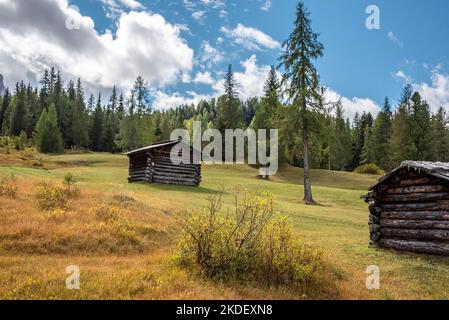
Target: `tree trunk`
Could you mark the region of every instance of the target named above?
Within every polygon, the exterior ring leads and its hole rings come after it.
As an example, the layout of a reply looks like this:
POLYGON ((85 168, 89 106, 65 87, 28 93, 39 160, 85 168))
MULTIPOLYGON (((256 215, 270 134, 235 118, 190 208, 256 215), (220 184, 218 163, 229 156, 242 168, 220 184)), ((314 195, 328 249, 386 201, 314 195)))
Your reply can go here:
POLYGON ((309 170, 308 148, 308 129, 307 122, 308 121, 304 120, 303 133, 304 158, 304 202, 307 204, 313 204, 315 203, 313 199, 312 190, 310 181, 309 170))

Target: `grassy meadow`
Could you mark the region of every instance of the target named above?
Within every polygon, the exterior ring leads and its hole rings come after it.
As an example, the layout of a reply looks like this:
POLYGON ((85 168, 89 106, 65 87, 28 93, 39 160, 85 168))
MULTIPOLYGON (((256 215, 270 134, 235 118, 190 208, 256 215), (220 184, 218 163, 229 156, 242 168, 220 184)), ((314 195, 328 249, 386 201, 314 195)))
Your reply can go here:
POLYGON ((300 169, 283 166, 278 175, 267 181, 257 179, 257 170, 246 166, 203 166, 203 182, 200 188, 155 185, 127 184, 128 162, 126 156, 106 154, 71 154, 47 156, 24 152, 0 155, 0 178, 13 174, 17 179, 19 190, 16 198, 0 197, 0 299, 270 299, 448 299, 449 259, 368 248, 367 205, 359 198, 378 177, 349 173, 312 170, 313 194, 320 205, 308 206, 302 204, 302 174, 300 169), (238 186, 254 190, 270 191, 276 198, 276 209, 289 217, 299 238, 306 243, 322 249, 326 260, 331 264, 337 275, 334 288, 330 288, 326 295, 301 296, 290 290, 279 288, 263 288, 256 285, 236 283, 221 283, 201 278, 176 265, 174 260, 179 229, 173 216, 180 210, 193 209, 205 205, 207 196, 218 192, 223 186, 226 190, 225 203, 230 206, 232 199, 231 192, 238 186), (36 186, 43 181, 61 182, 68 171, 75 177, 80 194, 70 202, 64 214, 47 215, 37 208, 34 193, 36 186), (81 271, 81 289, 72 291, 65 288, 67 265, 78 265, 81 271), (369 265, 378 265, 381 271, 381 289, 367 290, 365 284, 366 277, 365 270, 369 265), (103 204, 119 208, 122 213, 118 219, 104 219, 98 214, 103 204))

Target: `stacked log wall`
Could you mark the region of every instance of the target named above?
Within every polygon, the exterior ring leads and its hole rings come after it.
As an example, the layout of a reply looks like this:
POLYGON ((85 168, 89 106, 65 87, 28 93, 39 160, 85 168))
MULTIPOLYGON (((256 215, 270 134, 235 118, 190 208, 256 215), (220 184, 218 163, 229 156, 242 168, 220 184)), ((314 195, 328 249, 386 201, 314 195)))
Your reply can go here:
POLYGON ((443 255, 449 255, 449 189, 448 182, 440 179, 411 170, 405 170, 396 176, 392 177, 385 182, 379 185, 370 193, 366 199, 369 204, 369 213, 370 245, 375 246, 420 253, 443 255))
POLYGON ((129 176, 128 180, 130 183, 139 182, 166 184, 193 186, 199 186, 201 182, 201 164, 192 164, 193 151, 188 155, 181 157, 184 163, 180 164, 175 164, 171 161, 170 154, 171 148, 162 148, 158 149, 154 149, 134 155, 130 155, 130 159, 129 176))

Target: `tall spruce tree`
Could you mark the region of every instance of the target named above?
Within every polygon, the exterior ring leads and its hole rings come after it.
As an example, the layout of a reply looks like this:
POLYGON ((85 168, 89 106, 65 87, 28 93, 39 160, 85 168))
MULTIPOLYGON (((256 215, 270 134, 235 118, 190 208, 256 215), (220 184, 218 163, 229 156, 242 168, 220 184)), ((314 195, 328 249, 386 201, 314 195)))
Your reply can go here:
POLYGON ((297 117, 302 127, 302 133, 304 172, 304 201, 309 204, 314 203, 309 171, 309 135, 311 127, 310 114, 314 112, 322 112, 322 102, 321 89, 319 83, 319 75, 314 65, 314 60, 322 56, 324 48, 318 39, 319 35, 313 32, 311 25, 310 15, 302 2, 298 2, 294 30, 289 37, 283 44, 283 53, 280 59, 281 63, 280 66, 284 67, 284 74, 282 80, 282 84, 286 86, 286 93, 296 109, 295 117, 297 117))
POLYGON ((415 92, 412 97, 412 104, 411 127, 410 133, 413 145, 413 149, 412 160, 432 161, 435 157, 435 146, 433 132, 431 126, 431 117, 429 105, 423 100, 418 92, 415 92))
POLYGON ((390 146, 391 162, 392 166, 398 166, 403 160, 412 160, 414 149, 410 134, 411 130, 411 107, 412 103, 411 100, 413 92, 411 85, 406 85, 403 90, 401 96, 398 106, 392 120, 392 132, 390 142, 390 146))
POLYGON ((330 168, 338 170, 344 170, 350 166, 351 162, 351 134, 350 130, 349 123, 345 121, 343 113, 343 105, 339 100, 335 107, 335 115, 331 121, 331 127, 329 137, 329 158, 330 168))
POLYGON ((104 115, 102 106, 101 101, 101 92, 98 96, 98 98, 93 118, 92 126, 91 126, 89 134, 90 138, 90 149, 94 151, 103 151, 102 143, 103 139, 104 119, 104 115))
POLYGON ((226 93, 218 99, 217 106, 217 127, 220 131, 224 132, 225 129, 234 129, 242 127, 242 117, 243 117, 237 90, 237 83, 235 79, 234 74, 232 70, 232 65, 229 65, 225 78, 224 88, 226 93))
POLYGON ((449 162, 449 134, 447 124, 448 126, 447 118, 447 114, 441 106, 436 113, 432 118, 432 126, 435 139, 435 160, 442 162, 449 162))
POLYGON ((7 127, 5 119, 6 119, 7 111, 9 107, 10 102, 10 98, 9 89, 7 88, 6 87, 5 91, 0 107, 0 135, 4 135, 6 132, 6 127, 7 127))
POLYGON ((385 98, 383 109, 378 115, 373 125, 372 136, 373 159, 375 164, 386 170, 388 170, 392 168, 391 154, 390 149, 390 141, 392 133, 392 119, 391 106, 389 102, 388 98, 385 98))
POLYGON ((51 104, 48 109, 44 109, 40 118, 37 124, 35 133, 33 138, 36 146, 40 152, 45 153, 55 153, 63 151, 63 146, 61 134, 58 127, 57 114, 56 109, 54 104, 51 104))

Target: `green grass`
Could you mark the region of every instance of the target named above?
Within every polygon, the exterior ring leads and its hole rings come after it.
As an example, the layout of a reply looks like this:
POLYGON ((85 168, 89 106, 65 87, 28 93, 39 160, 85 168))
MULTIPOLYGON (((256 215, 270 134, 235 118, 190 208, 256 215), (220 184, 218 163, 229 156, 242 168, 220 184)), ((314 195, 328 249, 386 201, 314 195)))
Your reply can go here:
MULTIPOLYGON (((238 186, 254 190, 256 189, 272 192, 276 197, 276 208, 292 220, 296 233, 304 242, 322 248, 327 258, 335 267, 341 275, 338 285, 342 297, 352 299, 449 299, 449 291, 446 285, 449 280, 449 259, 445 258, 411 254, 368 248, 369 233, 367 224, 368 216, 367 206, 360 198, 375 181, 377 177, 352 173, 312 170, 312 181, 315 200, 320 204, 313 207, 302 204, 302 173, 300 169, 289 167, 283 167, 278 175, 268 181, 256 179, 257 171, 247 166, 203 166, 203 182, 200 188, 155 185, 127 184, 128 165, 126 156, 105 154, 67 154, 69 155, 44 156, 43 160, 47 169, 20 167, 5 165, 0 166, 0 175, 13 173, 21 179, 61 179, 67 172, 71 172, 75 177, 81 189, 85 188, 102 192, 106 195, 125 193, 138 201, 143 205, 163 213, 167 220, 177 211, 189 208, 195 208, 206 204, 206 195, 218 192, 223 186, 226 190, 225 203, 230 204, 232 200, 230 193, 238 186), (369 265, 378 265, 381 271, 381 290, 367 290, 365 284, 366 277, 365 270, 369 265)), ((198 290, 192 279, 186 280, 171 267, 170 273, 163 273, 167 262, 159 263, 157 269, 164 281, 170 282, 170 274, 180 283, 189 282, 176 293, 158 294, 152 298, 218 298, 223 291, 224 296, 230 298, 264 297, 268 296, 243 289, 223 289, 222 285, 200 284, 209 288, 202 294, 185 294, 186 290, 198 290)), ((29 270, 32 262, 38 264, 47 261, 54 261, 55 265, 61 265, 58 259, 66 261, 68 257, 44 256, 35 256, 28 263, 26 257, 11 257, 0 258, 1 272, 0 282, 4 286, 11 265, 11 259, 18 259, 24 270, 29 270)), ((138 295, 104 295, 85 292, 77 298, 129 298, 142 297, 138 295)), ((68 298, 65 293, 61 293, 57 291, 38 294, 39 297, 55 296, 68 298)), ((95 264, 92 260, 86 263, 89 267, 89 278, 95 278, 95 264)), ((125 265, 134 265, 129 256, 122 261, 125 265)), ((139 256, 136 261, 148 264, 144 256, 139 256)), ((102 289, 114 290, 119 289, 107 286, 102 289)), ((108 261, 109 268, 114 268, 113 263, 108 261)), ((21 283, 9 284, 15 288, 21 283)))

